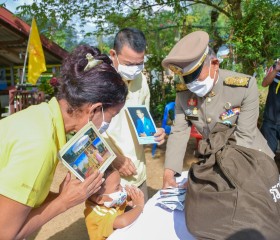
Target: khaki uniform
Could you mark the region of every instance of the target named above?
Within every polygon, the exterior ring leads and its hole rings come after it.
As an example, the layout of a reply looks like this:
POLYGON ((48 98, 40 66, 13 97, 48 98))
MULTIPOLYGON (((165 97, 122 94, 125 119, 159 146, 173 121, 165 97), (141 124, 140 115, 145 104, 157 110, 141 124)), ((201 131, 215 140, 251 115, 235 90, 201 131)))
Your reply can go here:
POLYGON ((176 172, 181 173, 183 166, 183 161, 188 141, 190 136, 191 124, 194 124, 198 131, 202 134, 203 138, 207 138, 210 132, 217 122, 225 122, 237 125, 235 134, 237 145, 262 151, 272 158, 274 157, 274 153, 269 148, 266 141, 257 127, 257 122, 259 114, 259 97, 257 88, 256 79, 250 76, 225 70, 219 69, 219 77, 218 81, 211 91, 203 97, 199 97, 188 90, 178 92, 176 98, 176 113, 174 125, 168 138, 165 164, 165 168, 171 169, 176 172), (226 82, 232 86, 225 85, 225 82, 226 82))

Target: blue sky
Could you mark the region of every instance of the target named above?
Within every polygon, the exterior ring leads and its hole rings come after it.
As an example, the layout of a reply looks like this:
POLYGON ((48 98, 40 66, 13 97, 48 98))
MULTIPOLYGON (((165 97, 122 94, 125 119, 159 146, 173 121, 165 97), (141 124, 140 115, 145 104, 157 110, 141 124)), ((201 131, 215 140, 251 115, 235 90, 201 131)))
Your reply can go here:
POLYGON ((5 4, 7 9, 14 13, 16 11, 16 7, 21 6, 19 5, 30 4, 34 1, 32 0, 0 0, 0 3, 3 4, 3 3, 5 4))

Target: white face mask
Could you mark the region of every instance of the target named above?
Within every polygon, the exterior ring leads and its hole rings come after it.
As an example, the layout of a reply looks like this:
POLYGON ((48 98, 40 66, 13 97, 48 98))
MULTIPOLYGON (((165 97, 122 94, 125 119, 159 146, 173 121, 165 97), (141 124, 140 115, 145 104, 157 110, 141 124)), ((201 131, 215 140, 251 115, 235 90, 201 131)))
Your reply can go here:
POLYGON ((117 53, 116 56, 118 63, 118 69, 117 69, 121 76, 126 80, 133 80, 141 73, 144 68, 144 64, 128 66, 120 64, 118 58, 117 53))
MULTIPOLYGON (((197 96, 202 97, 204 96, 213 88, 215 76, 216 75, 216 71, 215 70, 214 78, 211 78, 210 73, 210 69, 209 67, 209 72, 207 77, 204 81, 200 81, 196 80, 188 84, 187 85, 188 89, 192 92, 196 94, 197 96)), ((211 63, 210 64, 211 66, 211 63)))
POLYGON ((125 201, 127 197, 127 193, 124 188, 123 190, 122 188, 122 191, 115 192, 110 194, 102 194, 105 195, 109 196, 112 200, 113 201, 110 201, 104 202, 104 206, 106 206, 108 208, 113 207, 111 206, 117 205, 119 206, 123 204, 125 201))
POLYGON ((98 129, 100 133, 101 134, 105 132, 109 127, 109 124, 111 124, 105 121, 104 122, 104 117, 103 106, 102 108, 102 112, 103 120, 99 129, 98 129))
MULTIPOLYGON (((102 114, 103 118, 100 128, 98 129, 100 133, 101 134, 105 132, 109 127, 109 124, 111 124, 105 121, 104 122, 104 117, 103 106, 102 108, 102 114)), ((88 119, 88 122, 90 122, 90 119, 88 119)))

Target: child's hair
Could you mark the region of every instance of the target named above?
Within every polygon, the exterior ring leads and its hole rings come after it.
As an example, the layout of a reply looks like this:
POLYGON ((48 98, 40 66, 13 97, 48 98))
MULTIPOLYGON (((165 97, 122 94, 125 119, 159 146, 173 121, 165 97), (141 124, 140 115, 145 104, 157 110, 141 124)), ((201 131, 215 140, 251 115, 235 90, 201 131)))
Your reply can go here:
MULTIPOLYGON (((104 191, 104 187, 103 187, 106 180, 109 176, 111 174, 115 171, 116 171, 118 170, 111 165, 109 165, 105 171, 103 175, 104 180, 105 179, 101 186, 101 187, 97 192, 92 195, 93 197, 95 196, 102 195, 104 191)), ((91 197, 90 198, 93 200, 91 197)))
POLYGON ((117 170, 118 169, 115 169, 112 165, 112 164, 108 166, 103 175, 103 178, 106 180, 111 173, 117 170))

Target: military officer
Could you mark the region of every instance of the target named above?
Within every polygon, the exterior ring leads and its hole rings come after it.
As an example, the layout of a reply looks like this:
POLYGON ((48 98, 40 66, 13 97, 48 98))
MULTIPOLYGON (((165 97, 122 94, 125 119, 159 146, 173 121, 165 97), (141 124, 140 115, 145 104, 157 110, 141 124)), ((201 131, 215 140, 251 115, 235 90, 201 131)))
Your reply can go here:
POLYGON ((198 131, 202 134, 203 138, 207 138, 210 132, 218 121, 237 126, 235 134, 237 144, 246 147, 262 151, 272 158, 275 157, 273 153, 257 127, 257 123, 259 112, 259 100, 256 79, 250 76, 226 70, 219 69, 219 62, 212 49, 208 46, 209 36, 205 31, 195 31, 182 38, 173 48, 168 55, 162 62, 163 67, 168 68, 180 77, 185 85, 184 89, 177 93, 176 100, 176 113, 174 125, 168 138, 165 162, 165 167, 163 179, 163 188, 170 186, 176 186, 174 175, 177 173, 181 174, 186 149, 190 135, 191 125, 194 124, 198 131))

